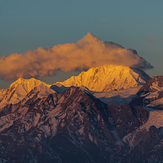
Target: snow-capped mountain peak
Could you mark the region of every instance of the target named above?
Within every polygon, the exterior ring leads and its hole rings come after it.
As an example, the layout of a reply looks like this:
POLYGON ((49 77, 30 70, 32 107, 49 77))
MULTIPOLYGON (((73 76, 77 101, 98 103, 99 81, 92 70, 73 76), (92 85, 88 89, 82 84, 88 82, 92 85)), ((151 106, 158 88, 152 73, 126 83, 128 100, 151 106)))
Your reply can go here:
POLYGON ((13 104, 18 102, 24 98, 34 87, 40 87, 40 90, 42 95, 44 94, 49 95, 44 92, 48 92, 52 93, 56 92, 52 90, 50 88, 51 85, 49 85, 41 81, 34 78, 28 79, 19 78, 19 79, 12 83, 9 88, 4 90, 0 90, 0 105, 1 107, 7 104, 13 103, 11 104, 13 104))
POLYGON ((33 89, 35 87, 41 85, 39 84, 43 84, 47 86, 48 87, 52 86, 41 81, 34 78, 27 79, 21 78, 20 78, 18 79, 9 86, 12 87, 17 87, 21 85, 23 89, 27 91, 28 93, 29 91, 29 90, 33 89))
POLYGON ((138 69, 126 67, 125 66, 105 65, 103 66, 102 66, 91 68, 88 71, 84 72, 85 71, 81 72, 78 76, 73 76, 63 82, 58 82, 61 84, 65 86, 65 87, 76 86, 82 86, 82 85, 88 88, 89 90, 99 92, 105 92, 109 91, 114 90, 124 89, 132 87, 136 87, 136 86, 144 84, 146 81, 150 79, 150 77, 143 71, 138 69))

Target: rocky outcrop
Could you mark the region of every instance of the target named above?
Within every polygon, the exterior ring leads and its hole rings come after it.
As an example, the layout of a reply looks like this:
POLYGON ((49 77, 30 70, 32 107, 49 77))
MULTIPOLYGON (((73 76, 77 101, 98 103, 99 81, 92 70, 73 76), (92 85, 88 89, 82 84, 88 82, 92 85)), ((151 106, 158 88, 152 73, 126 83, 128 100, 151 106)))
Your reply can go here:
POLYGON ((163 76, 155 76, 157 77, 153 77, 149 80, 141 87, 137 93, 137 95, 134 100, 131 101, 130 105, 135 106, 140 106, 149 107, 157 109, 163 109, 163 76))

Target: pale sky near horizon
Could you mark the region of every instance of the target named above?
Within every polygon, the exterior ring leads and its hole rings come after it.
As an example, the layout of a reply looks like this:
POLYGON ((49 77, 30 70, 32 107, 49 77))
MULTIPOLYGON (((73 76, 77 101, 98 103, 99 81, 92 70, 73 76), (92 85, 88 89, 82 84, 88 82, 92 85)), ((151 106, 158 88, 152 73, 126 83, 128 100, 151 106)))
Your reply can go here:
MULTIPOLYGON (((162 11, 163 1, 159 0, 158 1, 148 0, 139 0, 135 1, 127 0, 84 0, 80 1, 74 0, 30 0, 26 1, 18 0, 0 0, 0 58, 4 55, 10 56, 13 53, 19 53, 23 54, 30 50, 34 50, 40 47, 45 48, 60 44, 75 43, 84 37, 89 32, 93 34, 103 41, 110 41, 121 45, 127 49, 132 48, 136 50, 139 56, 144 58, 149 63, 154 66, 154 69, 145 71, 151 76, 163 75, 163 54, 162 56, 163 48, 163 9, 162 11)), ((71 76, 72 75, 77 75, 79 72, 67 73, 58 72, 55 76, 51 77, 39 78, 47 83, 53 83, 57 81, 62 81, 71 76)), ((0 80, 0 88, 7 88, 13 80, 10 81, 0 80)))

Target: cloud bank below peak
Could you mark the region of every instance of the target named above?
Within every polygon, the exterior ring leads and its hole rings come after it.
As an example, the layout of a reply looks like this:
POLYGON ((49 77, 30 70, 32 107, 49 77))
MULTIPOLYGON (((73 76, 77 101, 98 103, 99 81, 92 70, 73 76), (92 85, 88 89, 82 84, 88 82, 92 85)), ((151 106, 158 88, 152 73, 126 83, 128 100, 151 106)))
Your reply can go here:
POLYGON ((3 55, 0 59, 0 78, 7 80, 16 79, 20 77, 27 78, 36 77, 55 76, 55 71, 59 70, 65 72, 69 72, 79 70, 79 71, 86 70, 92 67, 99 66, 106 64, 119 65, 144 69, 153 67, 143 58, 138 56, 136 50, 132 49, 124 49, 121 45, 111 42, 107 42, 109 41, 104 42, 97 37, 90 33, 86 33, 88 34, 76 43, 71 43, 55 45, 55 46, 44 49, 40 47, 36 50, 31 51, 31 49, 24 54, 13 53, 9 56, 3 55))

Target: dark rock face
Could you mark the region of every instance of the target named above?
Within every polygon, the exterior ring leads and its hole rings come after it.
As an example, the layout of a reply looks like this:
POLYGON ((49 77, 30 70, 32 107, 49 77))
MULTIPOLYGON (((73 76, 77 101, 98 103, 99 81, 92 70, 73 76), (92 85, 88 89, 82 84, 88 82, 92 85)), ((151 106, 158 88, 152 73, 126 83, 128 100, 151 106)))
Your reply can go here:
POLYGON ((156 102, 156 100, 159 101, 158 100, 163 98, 163 76, 155 76, 157 77, 153 77, 144 84, 137 93, 137 95, 135 99, 130 102, 130 105, 134 107, 136 106, 147 107, 151 107, 157 109, 163 109, 163 104, 159 102, 156 102))
POLYGON ((134 136, 135 131, 148 120, 148 114, 145 109, 138 106, 134 107, 127 104, 122 106, 114 105, 108 105, 102 102, 90 94, 85 92, 77 87, 72 87, 61 94, 48 95, 48 97, 40 98, 36 97, 38 93, 37 89, 33 89, 23 100, 16 104, 6 106, 0 110, 0 158, 1 162, 43 162, 52 163, 50 162, 63 163, 74 162, 99 163, 132 162, 141 162, 151 160, 154 158, 158 159, 162 159, 163 150, 163 128, 158 129, 154 126, 150 127, 149 131, 140 131, 140 133, 136 135, 133 143, 133 147, 130 146, 130 142, 124 141, 123 138, 131 134, 134 136))
POLYGON ((108 107, 111 112, 111 114, 113 118, 115 123, 118 128, 121 138, 122 138, 126 135, 132 132, 137 128, 148 120, 148 114, 143 108, 139 107, 131 108, 130 105, 126 104, 121 106, 112 105, 108 105, 108 107))
MULTIPOLYGON (((46 148, 38 142, 31 139, 32 140, 28 140, 28 136, 21 134, 13 132, 9 132, 8 134, 2 133, 0 135, 0 157, 2 162, 27 162, 31 161, 32 162, 36 162, 36 161, 41 163, 48 162, 50 161, 46 148)), ((58 162, 59 162, 59 159, 56 158, 52 160, 58 162)))
POLYGON ((146 82, 140 89, 137 94, 138 95, 140 95, 142 93, 153 92, 158 91, 156 89, 152 88, 151 87, 153 83, 157 83, 158 87, 163 87, 163 76, 155 76, 153 77, 146 82))
POLYGON ((139 135, 138 136, 140 139, 136 146, 131 150, 130 151, 124 158, 123 156, 122 162, 128 162, 141 163, 152 162, 156 163, 159 162, 163 162, 163 142, 162 144, 163 138, 163 127, 162 127, 158 129, 154 126, 151 126, 149 129, 149 131, 141 131, 139 135))

